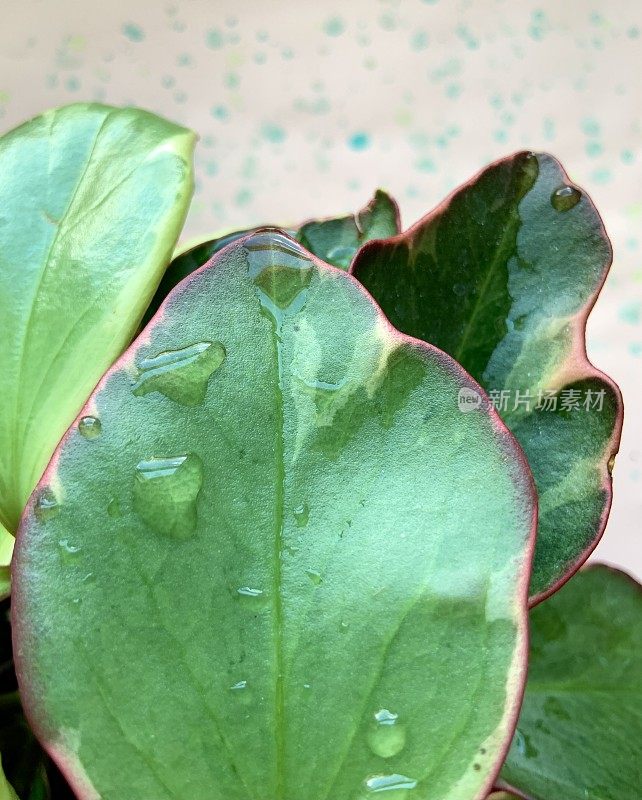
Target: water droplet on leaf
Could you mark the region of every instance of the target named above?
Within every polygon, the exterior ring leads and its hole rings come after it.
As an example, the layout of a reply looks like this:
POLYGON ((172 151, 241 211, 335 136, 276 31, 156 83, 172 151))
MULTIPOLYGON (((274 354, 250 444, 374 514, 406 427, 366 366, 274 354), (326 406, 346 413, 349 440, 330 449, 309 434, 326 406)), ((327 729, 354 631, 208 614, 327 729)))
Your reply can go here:
POLYGON ((78 428, 79 432, 84 438, 91 439, 97 438, 102 433, 102 426, 100 420, 93 416, 83 416, 78 423, 78 428))
POLYGON ((227 353, 222 343, 204 341, 181 349, 165 351, 154 357, 144 359, 138 364, 139 372, 138 378, 132 389, 133 395, 142 396, 152 392, 159 392, 172 400, 186 406, 196 406, 202 404, 205 398, 208 382, 212 374, 222 366, 227 353))
POLYGON ((383 758, 389 758, 399 753, 405 747, 406 735, 405 728, 398 721, 398 715, 386 709, 380 709, 374 716, 374 723, 367 734, 368 743, 373 753, 383 758))
POLYGON ((117 518, 121 516, 121 509, 119 500, 116 498, 114 498, 109 501, 107 508, 108 515, 112 518, 117 518))
POLYGON ((306 574, 314 585, 319 585, 322 583, 322 579, 321 574, 313 570, 306 570, 306 574))
POLYGON ((197 500, 203 481, 203 466, 199 457, 193 454, 164 458, 156 458, 138 463, 135 471, 133 492, 134 508, 143 521, 158 533, 178 539, 187 539, 194 533, 197 523, 197 500))
POLYGON ((312 262, 298 246, 285 235, 276 232, 255 234, 245 246, 249 256, 249 273, 258 291, 259 298, 263 306, 279 325, 284 312, 292 314, 300 310, 305 301, 305 292, 312 278, 312 262))
POLYGON ((582 196, 580 190, 573 186, 568 185, 564 185, 555 190, 551 196, 551 204, 556 211, 565 212, 573 208, 580 200, 582 196))
POLYGON ((36 502, 34 512, 37 519, 41 522, 43 522, 51 518, 57 514, 60 509, 58 501, 55 495, 51 489, 47 488, 41 493, 36 502))
POLYGON ((258 589, 245 586, 237 589, 237 594, 243 597, 256 598, 261 598, 264 594, 263 590, 258 589))
POLYGON ((296 523, 299 528, 303 528, 307 525, 309 518, 309 509, 308 505, 304 503, 295 508, 293 513, 295 518, 296 523))
POLYGON ((410 790, 415 788, 417 784, 416 780, 400 774, 391 774, 389 775, 376 775, 367 779, 365 783, 368 792, 374 793, 386 791, 401 790, 410 790))

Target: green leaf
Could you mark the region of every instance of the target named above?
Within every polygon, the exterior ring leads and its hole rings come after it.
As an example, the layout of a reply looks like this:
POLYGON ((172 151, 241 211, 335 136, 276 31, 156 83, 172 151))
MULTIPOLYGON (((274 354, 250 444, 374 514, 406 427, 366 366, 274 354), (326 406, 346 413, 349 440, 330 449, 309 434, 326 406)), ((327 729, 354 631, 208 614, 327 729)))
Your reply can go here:
POLYGON ((0 800, 19 800, 19 799, 15 792, 8 782, 4 774, 2 767, 1 760, 0 763, 0 800))
POLYGON ((231 246, 172 292, 159 315, 102 381, 79 418, 94 416, 91 439, 75 426, 66 434, 22 521, 13 573, 20 688, 40 738, 82 797, 196 800, 352 800, 387 790, 387 797, 466 800, 489 789, 514 728, 524 675, 526 592, 535 512, 531 476, 512 437, 484 400, 476 413, 460 414, 456 398, 477 386, 451 358, 390 328, 371 299, 351 277, 318 261, 282 233, 261 232, 231 246), (223 362, 201 360, 211 348, 226 354, 223 362), (171 399, 167 387, 182 382, 185 392, 171 399), (138 391, 146 380, 156 380, 148 393, 138 391))
POLYGON ((296 237, 300 243, 312 253, 328 263, 339 268, 348 269, 357 250, 368 241, 387 238, 400 232, 399 210, 394 200, 382 190, 377 190, 374 197, 368 205, 356 214, 332 219, 313 220, 302 225, 296 237))
MULTIPOLYGON (((391 237, 400 231, 399 213, 395 201, 382 190, 377 190, 371 202, 355 215, 309 221, 300 226, 298 230, 285 228, 281 229, 300 241, 312 254, 337 267, 346 269, 360 246, 371 239, 391 237)), ((178 252, 165 273, 144 318, 145 325, 149 322, 171 290, 183 279, 202 266, 227 245, 242 238, 257 229, 245 229, 240 231, 226 232, 207 239, 178 252)))
POLYGON ((642 781, 640 746, 642 739, 642 592, 639 584, 623 573, 602 565, 593 565, 583 570, 556 594, 530 613, 531 647, 528 684, 516 734, 501 776, 508 788, 535 800, 615 800, 638 797, 642 781))
POLYGON ((146 112, 91 104, 79 104, 44 113, 0 138, 0 332, 3 343, 0 360, 3 388, 0 397, 0 524, 13 533, 26 501, 62 435, 102 375, 130 341, 164 271, 181 228, 191 194, 193 134, 146 112))
POLYGON ((546 154, 521 153, 491 165, 403 235, 363 247, 350 270, 367 287, 397 329, 434 344, 456 358, 487 390, 525 451, 537 485, 539 497, 539 526, 531 588, 533 603, 544 598, 568 578, 588 556, 604 530, 611 499, 610 467, 619 444, 622 413, 621 394, 613 382, 589 364, 585 349, 585 321, 610 266, 611 249, 599 216, 589 198, 572 184, 557 161, 546 154))

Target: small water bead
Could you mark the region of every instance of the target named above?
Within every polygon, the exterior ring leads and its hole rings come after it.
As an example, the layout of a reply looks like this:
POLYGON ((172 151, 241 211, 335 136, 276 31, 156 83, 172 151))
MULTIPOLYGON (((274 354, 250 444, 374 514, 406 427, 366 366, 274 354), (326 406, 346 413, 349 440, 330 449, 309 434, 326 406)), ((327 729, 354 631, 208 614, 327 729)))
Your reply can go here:
POLYGON ((241 704, 246 706, 252 704, 252 693, 248 685, 247 680, 241 680, 231 686, 230 690, 241 704))
POLYGON ((135 468, 133 494, 134 508, 143 521, 158 533, 177 539, 185 540, 194 534, 197 523, 197 499, 203 483, 203 466, 199 457, 193 454, 163 458, 156 458, 140 462, 135 468))
POLYGON ((399 753, 404 748, 406 740, 405 728, 398 721, 398 715, 386 709, 380 709, 374 716, 374 723, 368 733, 368 743, 374 754, 384 758, 389 758, 399 753))
POLYGON ((551 204, 556 211, 565 212, 571 209, 578 204, 582 196, 581 191, 576 187, 568 185, 564 185, 556 189, 551 196, 551 204))
POLYGON ((57 515, 60 509, 58 501, 53 491, 49 487, 41 493, 36 502, 34 509, 35 516, 41 523, 57 515))
POLYGON ((308 505, 305 503, 296 507, 293 512, 296 523, 299 528, 303 528, 308 524, 310 510, 308 505))
POLYGON ((63 564, 69 564, 77 561, 81 548, 78 546, 70 544, 69 540, 65 538, 58 541, 60 552, 60 557, 63 564))
POLYGON ((267 230, 259 232, 250 238, 244 246, 249 256, 249 274, 257 289, 259 299, 264 307, 279 324, 284 312, 296 313, 305 302, 305 291, 309 285, 313 274, 312 263, 301 247, 278 230, 267 230))
POLYGON ((263 590, 258 589, 245 586, 237 589, 237 593, 239 596, 253 598, 261 598, 264 594, 263 590))
POLYGON ((332 248, 327 252, 326 257, 327 262, 334 266, 345 269, 349 267, 355 252, 355 248, 344 245, 332 248))
POLYGON ((213 373, 217 371, 225 361, 226 353, 224 346, 219 342, 203 341, 181 349, 164 351, 153 357, 144 359, 138 364, 139 374, 131 392, 136 396, 143 396, 152 392, 159 392, 174 401, 186 406, 200 406, 204 401, 209 381, 213 373))
POLYGON ((246 680, 242 680, 229 687, 233 691, 241 691, 247 689, 247 682, 246 680))
POLYGON ((116 498, 112 498, 108 504, 107 508, 107 512, 110 518, 119 518, 122 514, 119 500, 116 498))
POLYGON ((365 783, 367 791, 371 793, 376 793, 385 791, 406 790, 414 789, 417 785, 417 781, 409 777, 397 773, 386 775, 376 775, 367 779, 365 783))
POLYGON ((86 439, 94 439, 101 435, 102 427, 100 420, 93 416, 83 416, 80 420, 78 424, 79 433, 86 439))
POLYGON ((306 574, 312 583, 317 586, 322 583, 322 577, 320 573, 310 569, 306 570, 306 574))

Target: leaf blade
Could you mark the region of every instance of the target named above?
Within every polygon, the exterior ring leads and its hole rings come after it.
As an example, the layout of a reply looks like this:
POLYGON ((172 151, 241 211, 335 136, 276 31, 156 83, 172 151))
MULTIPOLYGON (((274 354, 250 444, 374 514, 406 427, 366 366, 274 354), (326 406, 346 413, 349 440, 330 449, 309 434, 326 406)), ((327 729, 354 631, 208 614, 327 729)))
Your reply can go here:
POLYGON ((460 414, 456 393, 472 379, 442 353, 393 331, 361 287, 345 273, 324 265, 281 234, 265 231, 231 245, 170 295, 155 321, 105 377, 86 408, 101 420, 101 435, 88 441, 71 428, 32 500, 19 535, 14 572, 20 683, 41 739, 82 797, 183 798, 244 798, 346 798, 386 790, 452 800, 487 794, 510 737, 524 680, 525 600, 535 510, 529 473, 519 449, 486 402, 477 414, 460 414), (159 391, 133 395, 141 366, 194 347, 194 342, 220 342, 227 359, 209 378, 203 405, 182 405, 159 391), (37 635, 64 617, 65 636, 37 635), (101 619, 96 640, 82 633, 96 613, 101 619), (176 508, 185 513, 186 528, 169 523, 176 508), (453 493, 469 501, 457 507, 444 501, 453 493), (67 665, 58 678, 51 671, 54 663, 67 665), (151 508, 143 515, 136 505, 148 500, 151 508))
POLYGON ((584 342, 586 320, 605 279, 611 260, 611 249, 601 221, 590 199, 573 185, 559 163, 547 154, 519 153, 486 168, 406 232, 388 241, 364 245, 350 270, 365 285, 397 328, 439 346, 458 360, 494 396, 502 417, 524 448, 540 492, 540 519, 531 589, 532 602, 537 603, 564 583, 586 559, 603 533, 611 501, 610 465, 619 445, 622 420, 622 401, 618 387, 588 361, 584 342), (562 405, 580 387, 584 389, 583 403, 602 397, 600 409, 588 408, 571 420, 562 405), (574 204, 561 210, 554 207, 561 186, 573 194, 561 198, 574 204), (535 408, 550 395, 556 411, 535 408), (516 404, 530 394, 530 411, 516 404), (565 480, 571 472, 577 481, 565 480))
POLYGON ((501 774, 502 782, 529 797, 546 800, 563 796, 571 800, 594 796, 612 800, 634 795, 639 789, 641 778, 637 744, 642 728, 642 693, 640 683, 642 632, 641 628, 642 592, 640 586, 626 574, 602 565, 591 565, 584 569, 557 594, 531 612, 531 669, 516 736, 501 774))
POLYGON ((6 344, 0 362, 6 382, 1 401, 0 522, 13 532, 23 507, 59 439, 102 374, 128 342, 168 260, 185 215, 192 188, 190 160, 194 135, 147 112, 89 104, 77 104, 45 113, 0 137, 0 165, 4 176, 0 197, 3 209, 0 227, 0 307, 6 344))

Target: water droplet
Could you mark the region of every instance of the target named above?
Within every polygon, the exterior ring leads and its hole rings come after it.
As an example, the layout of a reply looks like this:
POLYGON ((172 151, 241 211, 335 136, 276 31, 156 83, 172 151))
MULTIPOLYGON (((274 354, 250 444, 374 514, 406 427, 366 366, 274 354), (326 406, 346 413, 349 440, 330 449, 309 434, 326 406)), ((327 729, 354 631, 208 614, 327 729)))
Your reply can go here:
POLYGON ((93 416, 84 416, 79 420, 78 427, 79 432, 84 438, 91 439, 97 438, 102 433, 102 426, 100 420, 93 416))
POLYGON ((133 492, 134 508, 144 522, 158 533, 178 539, 187 539, 194 533, 197 523, 197 500, 203 481, 203 466, 199 457, 193 454, 164 458, 156 458, 138 463, 135 471, 133 492))
POLYGON ((346 622, 342 621, 340 624, 339 629, 340 633, 345 633, 347 632, 349 628, 349 624, 346 622))
POLYGON ((573 186, 565 185, 556 189, 551 196, 551 204, 556 211, 565 212, 573 208, 580 200, 582 196, 581 191, 573 186))
POLYGON ((332 248, 327 252, 326 257, 327 262, 335 266, 345 269, 349 267, 355 252, 354 248, 345 245, 332 248))
POLYGON ((527 759, 534 758, 538 755, 538 751, 531 743, 530 738, 519 729, 517 729, 515 735, 515 746, 520 755, 521 755, 527 759))
POLYGON ((78 546, 70 544, 69 540, 67 538, 59 540, 60 556, 61 560, 64 564, 75 563, 81 550, 82 549, 78 546))
POLYGON ((51 518, 57 514, 60 509, 58 501, 55 495, 51 489, 47 488, 41 493, 36 502, 34 512, 37 519, 41 522, 43 522, 51 518))
POLYGON ((294 515, 296 523, 299 528, 303 528, 307 525, 309 518, 309 506, 305 503, 298 506, 294 509, 294 515))
POLYGON ((68 539, 61 539, 59 542, 60 547, 68 554, 74 554, 78 553, 81 549, 79 546, 75 546, 70 544, 68 539))
POLYGON ((305 291, 311 280, 313 272, 312 263, 300 246, 278 231, 266 231, 255 235, 244 245, 249 255, 249 273, 257 288, 261 303, 278 324, 282 321, 283 312, 290 314, 298 312, 305 302, 305 291))
POLYGON ((390 774, 388 775, 376 775, 367 779, 365 783, 367 790, 372 793, 387 791, 402 790, 410 790, 415 788, 417 784, 416 780, 400 774, 390 774))
POLYGON ((237 594, 244 597, 255 598, 261 598, 264 594, 263 590, 258 589, 245 586, 237 589, 237 594))
POLYGON ((374 716, 374 723, 368 732, 368 743, 374 754, 384 758, 389 758, 399 753, 405 747, 406 736, 405 727, 398 722, 398 715, 386 709, 380 709, 374 716))
POLYGON ((139 373, 138 378, 132 388, 133 395, 142 396, 152 392, 159 392, 172 400, 186 406, 196 406, 202 404, 205 398, 208 382, 212 374, 221 367, 226 357, 225 347, 219 342, 204 341, 181 349, 165 351, 154 357, 143 359, 138 365, 139 373))
POLYGON ((322 579, 321 574, 313 570, 309 569, 310 570, 306 570, 306 574, 314 585, 319 585, 322 583, 322 579))
POLYGON ((252 693, 246 680, 241 680, 231 686, 230 689, 240 703, 246 706, 252 704, 252 693))
POLYGON ((109 501, 107 508, 108 515, 112 518, 117 518, 121 516, 121 509, 119 500, 116 498, 114 498, 109 501))

